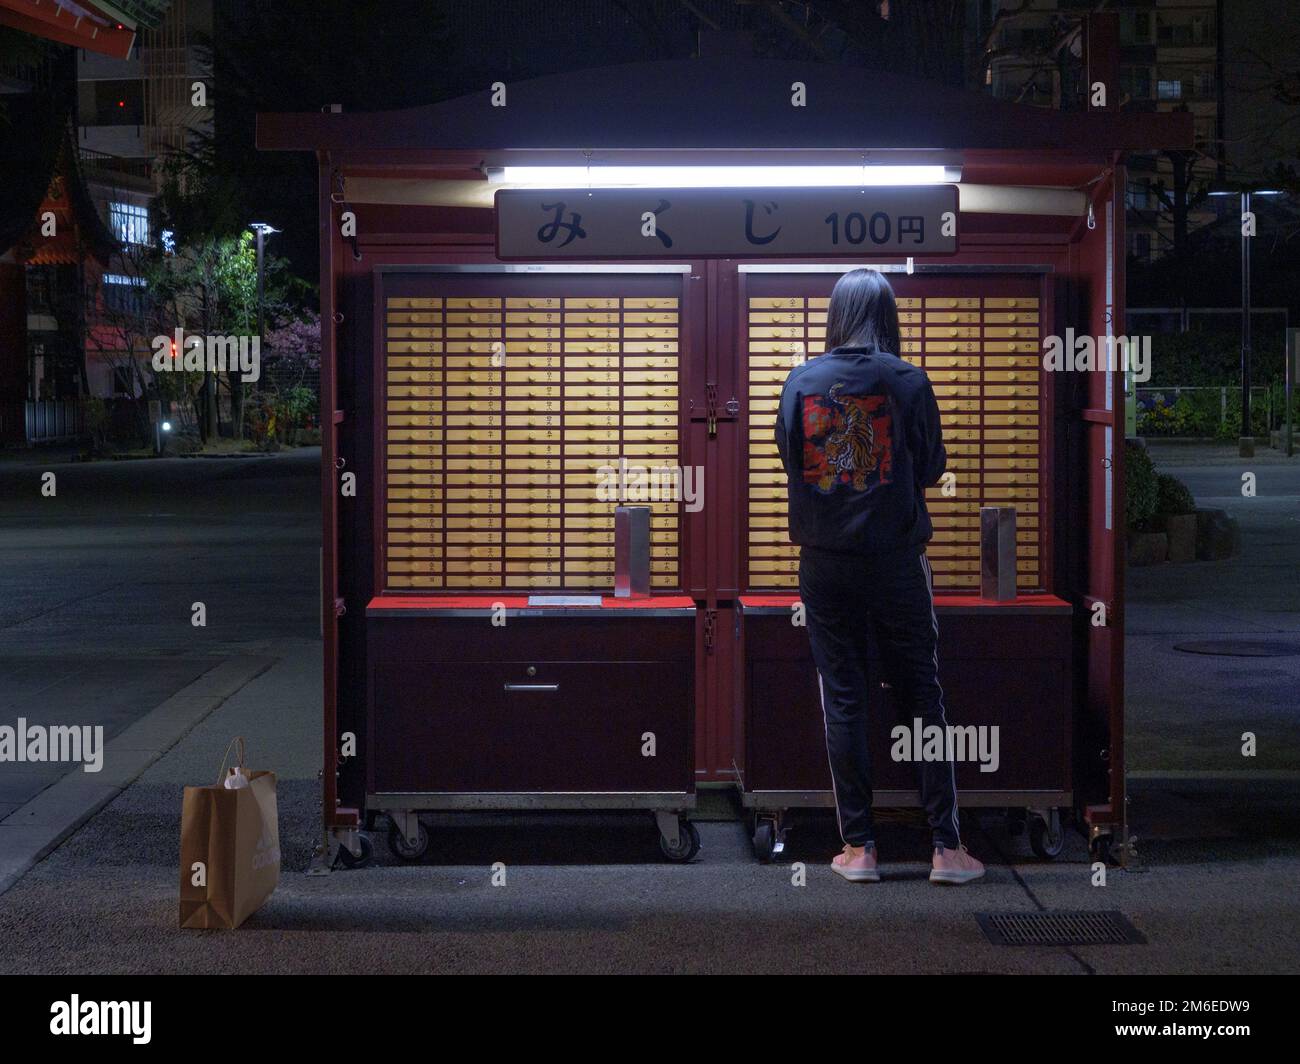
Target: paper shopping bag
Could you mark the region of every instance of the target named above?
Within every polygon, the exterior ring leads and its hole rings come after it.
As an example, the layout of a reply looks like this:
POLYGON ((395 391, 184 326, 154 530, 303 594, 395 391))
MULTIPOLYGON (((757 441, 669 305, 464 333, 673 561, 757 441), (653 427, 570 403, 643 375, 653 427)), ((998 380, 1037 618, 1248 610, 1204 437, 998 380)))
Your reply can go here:
POLYGON ((245 771, 243 739, 238 739, 238 767, 231 772, 239 786, 229 790, 224 783, 225 757, 217 785, 184 788, 181 826, 179 919, 181 928, 237 928, 264 903, 278 885, 280 866, 275 774, 270 771, 245 771))

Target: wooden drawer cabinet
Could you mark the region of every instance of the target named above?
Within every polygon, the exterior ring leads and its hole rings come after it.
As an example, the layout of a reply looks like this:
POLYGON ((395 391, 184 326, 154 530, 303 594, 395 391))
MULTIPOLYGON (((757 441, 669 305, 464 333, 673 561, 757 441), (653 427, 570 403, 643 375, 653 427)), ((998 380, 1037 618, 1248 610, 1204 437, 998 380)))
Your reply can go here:
POLYGON ((694 790, 695 610, 644 616, 641 611, 602 610, 563 616, 508 616, 505 626, 493 627, 488 610, 446 611, 448 616, 375 617, 368 621, 371 678, 366 787, 370 794, 579 793, 682 793, 694 790), (647 734, 653 734, 654 757, 643 753, 647 734))

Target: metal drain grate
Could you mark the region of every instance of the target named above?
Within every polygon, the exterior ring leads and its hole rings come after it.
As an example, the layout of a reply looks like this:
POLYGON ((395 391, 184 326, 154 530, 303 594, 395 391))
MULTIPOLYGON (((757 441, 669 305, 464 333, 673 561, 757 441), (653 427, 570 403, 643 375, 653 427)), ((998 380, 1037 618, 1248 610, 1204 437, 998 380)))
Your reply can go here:
POLYGON ((1146 944, 1146 940, 1119 911, 1074 911, 1070 912, 1016 912, 976 914, 977 921, 991 943, 995 945, 1018 946, 1058 946, 1146 944))

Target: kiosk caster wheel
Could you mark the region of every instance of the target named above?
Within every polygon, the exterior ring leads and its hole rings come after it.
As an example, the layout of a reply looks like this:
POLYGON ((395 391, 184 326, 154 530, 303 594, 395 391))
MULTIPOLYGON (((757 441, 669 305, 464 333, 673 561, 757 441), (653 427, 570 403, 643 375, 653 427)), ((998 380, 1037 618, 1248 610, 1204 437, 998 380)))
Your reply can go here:
POLYGON ((367 867, 372 861, 374 852, 371 840, 365 834, 358 834, 360 855, 353 854, 346 845, 340 845, 335 853, 334 869, 358 869, 367 867))
POLYGON ((1029 832, 1031 849, 1040 858, 1050 860, 1056 858, 1063 850, 1065 832, 1058 815, 1054 810, 1048 819, 1036 814, 1029 823, 1029 832))
POLYGON ((414 845, 410 844, 395 822, 390 827, 388 834, 388 845, 392 855, 404 862, 415 862, 421 860, 427 853, 430 847, 430 837, 428 831, 423 823, 418 823, 417 834, 417 840, 414 845))
POLYGON ((683 817, 679 820, 677 845, 673 846, 662 833, 659 842, 662 854, 668 860, 675 863, 683 863, 688 862, 696 856, 700 849, 700 838, 698 830, 693 823, 683 817))
POLYGON ((775 825, 771 820, 758 819, 752 837, 753 850, 756 858, 763 863, 771 862, 775 852, 776 836, 775 825))
POLYGON ((1092 862, 1101 862, 1107 865, 1118 864, 1113 847, 1113 837, 1109 834, 1102 834, 1092 838, 1089 844, 1090 858, 1092 862))

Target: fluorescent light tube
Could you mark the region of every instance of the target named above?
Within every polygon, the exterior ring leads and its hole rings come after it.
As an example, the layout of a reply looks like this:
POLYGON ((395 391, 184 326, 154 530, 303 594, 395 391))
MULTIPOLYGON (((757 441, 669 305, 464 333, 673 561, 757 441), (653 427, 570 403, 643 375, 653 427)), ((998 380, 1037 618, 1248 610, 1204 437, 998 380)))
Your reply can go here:
POLYGON ((666 188, 783 187, 946 184, 961 181, 961 167, 934 165, 863 165, 715 166, 594 165, 588 166, 509 166, 488 171, 490 181, 503 187, 538 188, 630 187, 666 188))

